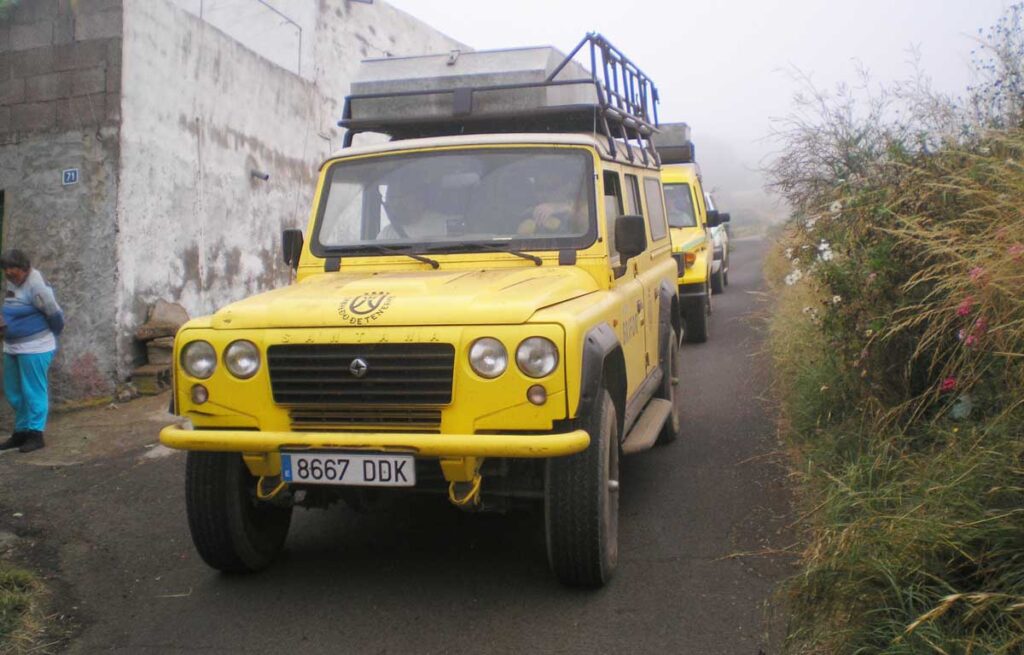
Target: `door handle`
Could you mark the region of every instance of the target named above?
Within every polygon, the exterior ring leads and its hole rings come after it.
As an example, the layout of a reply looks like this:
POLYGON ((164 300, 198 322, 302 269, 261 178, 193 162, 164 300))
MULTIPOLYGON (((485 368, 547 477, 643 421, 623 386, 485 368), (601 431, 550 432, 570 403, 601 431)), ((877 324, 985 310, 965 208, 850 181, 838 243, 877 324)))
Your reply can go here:
POLYGON ((643 305, 641 300, 637 300, 637 301, 636 305, 637 313, 641 313, 643 308, 643 305))

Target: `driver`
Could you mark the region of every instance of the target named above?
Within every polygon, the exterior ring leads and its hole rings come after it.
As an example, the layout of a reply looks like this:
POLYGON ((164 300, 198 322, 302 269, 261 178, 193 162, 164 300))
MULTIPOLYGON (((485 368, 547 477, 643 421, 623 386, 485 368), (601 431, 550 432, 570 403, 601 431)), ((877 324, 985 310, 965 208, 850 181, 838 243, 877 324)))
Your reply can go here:
POLYGON ((517 231, 519 235, 550 234, 567 234, 585 231, 587 226, 588 208, 581 179, 573 171, 560 167, 546 175, 540 175, 535 182, 535 193, 536 201, 527 218, 520 223, 517 231))
POLYGON ((388 185, 383 204, 389 223, 378 234, 378 240, 422 240, 426 238, 444 236, 446 232, 447 216, 428 208, 431 185, 426 179, 414 178, 410 176, 404 179, 397 179, 388 185))

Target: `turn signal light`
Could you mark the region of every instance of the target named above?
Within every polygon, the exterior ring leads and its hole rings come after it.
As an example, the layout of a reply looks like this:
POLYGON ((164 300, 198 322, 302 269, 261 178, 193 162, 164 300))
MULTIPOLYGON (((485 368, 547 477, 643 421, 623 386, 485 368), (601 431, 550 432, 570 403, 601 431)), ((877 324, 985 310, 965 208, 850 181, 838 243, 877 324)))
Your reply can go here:
POLYGON ((687 268, 691 267, 695 264, 697 256, 695 252, 686 252, 684 255, 685 264, 687 268))

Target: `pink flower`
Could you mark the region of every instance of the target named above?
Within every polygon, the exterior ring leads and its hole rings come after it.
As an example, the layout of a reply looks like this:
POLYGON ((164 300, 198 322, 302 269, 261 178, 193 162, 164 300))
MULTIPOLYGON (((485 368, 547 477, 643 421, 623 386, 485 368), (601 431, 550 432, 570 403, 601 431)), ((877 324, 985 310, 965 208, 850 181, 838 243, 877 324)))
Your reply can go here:
POLYGON ((973 332, 981 336, 987 332, 988 325, 987 320, 983 317, 976 319, 973 332))
POLYGON ((969 275, 970 279, 973 283, 978 284, 983 283, 986 276, 986 272, 984 268, 980 267, 975 267, 970 270, 969 275))
POLYGON ((867 282, 870 283, 874 281, 877 277, 877 273, 873 272, 867 276, 867 282))
POLYGON ((1024 244, 1016 243, 1008 247, 1008 254, 1016 261, 1020 261, 1024 252, 1024 244))
POLYGON ((967 347, 970 348, 974 347, 977 343, 978 339, 976 335, 972 334, 967 336, 964 342, 967 347))
POLYGON ((974 301, 972 296, 967 296, 960 304, 957 308, 956 311, 957 316, 964 317, 970 314, 974 301))
POLYGON ((957 338, 960 342, 964 340, 966 336, 966 332, 964 329, 960 329, 957 334, 957 338))
POLYGON ((946 378, 941 382, 940 389, 940 393, 948 393, 954 391, 956 388, 956 378, 951 376, 946 378))

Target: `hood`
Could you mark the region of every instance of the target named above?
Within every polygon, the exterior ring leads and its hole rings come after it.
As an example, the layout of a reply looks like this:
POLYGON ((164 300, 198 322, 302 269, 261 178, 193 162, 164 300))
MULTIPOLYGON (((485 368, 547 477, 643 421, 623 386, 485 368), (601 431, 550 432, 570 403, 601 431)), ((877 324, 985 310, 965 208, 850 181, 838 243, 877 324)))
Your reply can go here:
POLYGON ((479 270, 328 273, 311 277, 291 286, 257 295, 224 307, 213 316, 213 326, 218 329, 433 325, 519 324, 525 322, 539 309, 597 291, 597 284, 585 271, 571 267, 524 267, 493 270, 479 270))

